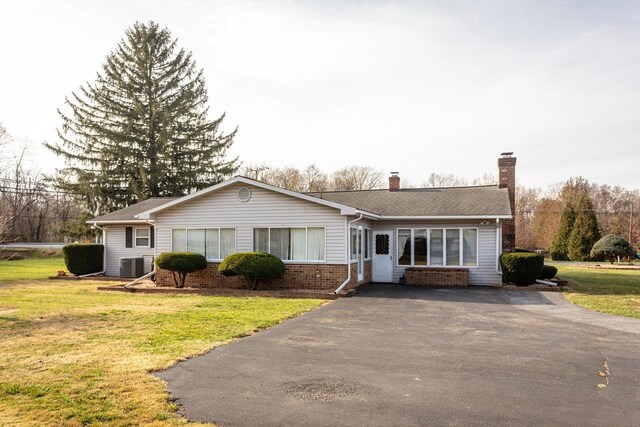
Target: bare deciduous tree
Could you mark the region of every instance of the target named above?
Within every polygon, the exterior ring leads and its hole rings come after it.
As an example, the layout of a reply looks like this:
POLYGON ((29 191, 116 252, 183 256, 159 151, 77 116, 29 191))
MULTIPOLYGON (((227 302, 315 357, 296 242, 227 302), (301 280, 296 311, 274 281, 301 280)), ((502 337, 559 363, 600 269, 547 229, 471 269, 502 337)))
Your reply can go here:
POLYGON ((357 166, 353 165, 341 169, 333 173, 331 177, 331 190, 369 190, 381 188, 383 187, 385 182, 384 177, 384 172, 368 166, 357 166))
POLYGON ((456 176, 452 174, 445 174, 431 173, 427 179, 427 180, 422 183, 422 187, 432 188, 453 187, 464 186, 468 185, 468 181, 465 178, 456 176))

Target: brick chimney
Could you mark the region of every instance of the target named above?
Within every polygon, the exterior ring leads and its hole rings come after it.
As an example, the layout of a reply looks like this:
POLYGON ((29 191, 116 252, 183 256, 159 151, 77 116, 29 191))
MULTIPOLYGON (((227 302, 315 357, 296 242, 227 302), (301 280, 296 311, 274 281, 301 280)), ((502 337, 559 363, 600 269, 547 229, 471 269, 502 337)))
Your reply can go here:
POLYGON ((389 191, 400 191, 400 177, 398 176, 398 172, 391 172, 391 176, 389 178, 389 191))
MULTIPOLYGON (((513 156, 513 152, 503 152, 498 160, 499 178, 499 188, 507 188, 512 213, 515 217, 515 169, 517 158, 513 156)), ((515 232, 515 220, 512 219, 508 220, 501 220, 502 228, 502 252, 513 252, 515 248, 516 237, 515 232)))

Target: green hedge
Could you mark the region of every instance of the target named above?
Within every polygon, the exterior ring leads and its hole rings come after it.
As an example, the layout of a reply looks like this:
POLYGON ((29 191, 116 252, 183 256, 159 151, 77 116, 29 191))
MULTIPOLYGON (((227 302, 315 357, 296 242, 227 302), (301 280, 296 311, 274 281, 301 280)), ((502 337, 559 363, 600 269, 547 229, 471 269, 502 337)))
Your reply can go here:
POLYGON ((246 252, 233 254, 228 256, 223 260, 218 269, 219 273, 225 276, 243 276, 247 284, 250 289, 256 289, 260 281, 279 278, 283 277, 285 270, 285 265, 278 257, 264 252, 246 252))
POLYGON ((205 269, 207 266, 207 260, 203 255, 193 252, 165 252, 158 256, 155 261, 156 264, 159 268, 171 271, 173 274, 175 285, 178 289, 184 287, 187 275, 193 272, 205 269))
POLYGON ((541 272, 538 278, 542 280, 546 280, 551 279, 555 277, 557 273, 557 268, 553 266, 547 265, 543 265, 541 272))
POLYGON ((503 274, 503 280, 508 283, 512 283, 518 285, 527 285, 534 284, 536 280, 540 275, 544 264, 544 258, 542 254, 518 252, 504 253, 500 256, 500 262, 503 274))
POLYGON ((62 250, 66 267, 69 272, 75 275, 82 275, 100 272, 104 269, 103 265, 104 247, 102 244, 71 244, 63 247, 62 250))

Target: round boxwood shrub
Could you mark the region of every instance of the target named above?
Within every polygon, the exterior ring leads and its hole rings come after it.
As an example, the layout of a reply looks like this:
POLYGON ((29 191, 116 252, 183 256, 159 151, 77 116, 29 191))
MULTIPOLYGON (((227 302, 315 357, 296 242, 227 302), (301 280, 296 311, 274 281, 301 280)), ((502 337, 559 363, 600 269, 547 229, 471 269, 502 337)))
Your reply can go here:
POLYGON ((249 289, 256 289, 260 281, 280 278, 283 277, 285 270, 285 265, 278 257, 264 252, 247 252, 233 254, 228 256, 223 260, 218 269, 219 273, 225 276, 243 276, 249 289))
POLYGON ((542 280, 546 280, 551 279, 555 277, 557 273, 557 268, 554 266, 547 265, 543 265, 541 272, 538 278, 542 280))
POLYGON ((157 267, 171 271, 173 275, 175 286, 177 288, 183 288, 188 274, 197 271, 205 269, 207 266, 206 258, 201 254, 193 252, 165 252, 158 256, 155 261, 157 267))
POLYGON ((64 246, 62 250, 66 267, 69 272, 75 275, 82 275, 101 272, 104 269, 103 264, 104 246, 101 244, 71 244, 64 246))
POLYGON ((503 274, 503 280, 508 283, 512 283, 518 285, 527 285, 534 284, 536 280, 540 275, 544 264, 544 259, 543 254, 519 252, 513 252, 511 253, 503 253, 500 257, 500 262, 503 274))
POLYGON ((635 257, 635 249, 624 239, 615 235, 607 235, 596 242, 590 252, 590 256, 595 259, 599 258, 601 259, 606 258, 612 263, 619 257, 635 257))

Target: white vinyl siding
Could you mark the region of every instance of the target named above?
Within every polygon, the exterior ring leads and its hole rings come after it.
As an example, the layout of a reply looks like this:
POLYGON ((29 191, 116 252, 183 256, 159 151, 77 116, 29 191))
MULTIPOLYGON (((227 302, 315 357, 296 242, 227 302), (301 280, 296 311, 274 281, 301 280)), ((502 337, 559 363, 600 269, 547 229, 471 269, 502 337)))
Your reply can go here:
POLYGON ((155 218, 156 224, 156 245, 157 254, 171 250, 171 230, 178 228, 209 228, 213 226, 223 228, 235 228, 236 252, 251 252, 254 247, 253 228, 276 228, 321 227, 325 229, 325 263, 344 264, 346 255, 345 229, 346 219, 339 210, 264 189, 243 184, 237 184, 200 197, 157 213, 155 218), (240 187, 247 187, 251 189, 251 199, 245 203, 238 200, 237 192, 240 187))
MULTIPOLYGON (((392 221, 378 221, 372 223, 374 234, 376 229, 394 229, 394 235, 392 253, 394 257, 394 267, 393 281, 397 283, 409 265, 398 265, 399 243, 398 230, 407 230, 412 229, 419 230, 430 229, 429 261, 431 266, 439 268, 438 261, 442 264, 446 248, 445 241, 445 232, 446 228, 457 229, 477 229, 477 266, 449 266, 449 268, 468 268, 470 285, 493 285, 501 283, 502 279, 496 268, 496 224, 483 225, 459 221, 454 221, 450 223, 434 222, 392 221), (433 247, 434 242, 439 242, 441 237, 440 248, 433 247)), ((462 236, 464 246, 464 232, 462 236)))
MULTIPOLYGON (((126 240, 125 230, 127 225, 105 225, 104 227, 106 240, 105 245, 105 274, 108 276, 114 276, 118 277, 120 273, 120 257, 129 258, 144 257, 145 273, 151 271, 152 265, 152 259, 154 255, 154 248, 144 247, 125 248, 126 240)), ((134 230, 134 239, 135 237, 135 229, 136 225, 130 225, 134 230)))

